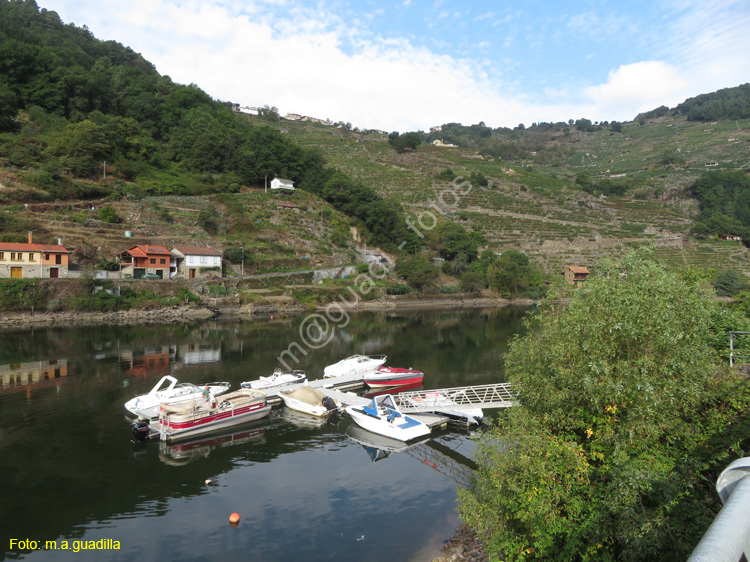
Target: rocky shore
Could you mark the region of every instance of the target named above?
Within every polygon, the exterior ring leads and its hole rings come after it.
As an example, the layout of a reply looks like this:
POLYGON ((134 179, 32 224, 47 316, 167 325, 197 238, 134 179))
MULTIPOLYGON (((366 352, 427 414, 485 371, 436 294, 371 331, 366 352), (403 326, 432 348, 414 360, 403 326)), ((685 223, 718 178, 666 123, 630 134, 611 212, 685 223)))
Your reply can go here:
POLYGON ((59 327, 74 327, 104 325, 144 325, 189 322, 214 318, 231 319, 261 320, 281 316, 291 317, 304 315, 313 312, 320 314, 330 313, 336 317, 339 310, 343 309, 349 312, 370 311, 452 310, 464 308, 492 308, 514 305, 531 306, 535 301, 525 300, 510 300, 493 297, 407 298, 389 297, 377 300, 357 302, 354 306, 336 302, 311 308, 293 302, 282 304, 261 302, 239 306, 236 299, 211 299, 211 302, 195 305, 157 307, 109 312, 58 311, 54 312, 5 312, 0 315, 0 328, 18 328, 50 326, 59 327))
POLYGON ((485 551, 482 543, 478 538, 476 532, 465 525, 461 526, 446 544, 443 549, 443 553, 439 556, 434 558, 431 562, 489 562, 489 559, 485 551))

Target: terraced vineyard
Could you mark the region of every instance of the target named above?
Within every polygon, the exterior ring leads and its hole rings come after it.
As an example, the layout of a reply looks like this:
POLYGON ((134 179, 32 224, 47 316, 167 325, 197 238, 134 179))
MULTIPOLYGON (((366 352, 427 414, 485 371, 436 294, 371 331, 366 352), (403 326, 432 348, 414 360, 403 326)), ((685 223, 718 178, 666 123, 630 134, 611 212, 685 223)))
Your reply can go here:
POLYGON ((383 196, 396 198, 415 219, 421 216, 425 225, 432 224, 432 216, 444 216, 483 233, 493 249, 521 249, 551 273, 561 271, 568 263, 593 267, 604 257, 621 255, 630 248, 650 242, 656 245, 656 254, 667 263, 722 270, 730 267, 750 274, 747 249, 740 245, 690 238, 691 217, 697 212, 697 204, 684 190, 702 174, 714 170, 733 170, 750 168, 750 120, 697 123, 674 117, 663 117, 643 123, 624 123, 620 134, 605 130, 589 134, 572 128, 566 133, 559 133, 549 146, 565 147, 564 156, 554 160, 540 153, 525 160, 509 162, 486 158, 469 149, 422 145, 417 151, 399 155, 390 147, 385 133, 349 131, 307 122, 281 121, 280 129, 305 147, 319 147, 328 162, 375 189, 383 196), (628 181, 631 186, 625 197, 595 197, 577 188, 575 178, 583 172, 597 180, 628 181), (463 176, 477 171, 489 180, 490 186, 459 190, 452 183, 435 179, 446 167, 463 176), (674 156, 667 165, 666 153, 674 156))

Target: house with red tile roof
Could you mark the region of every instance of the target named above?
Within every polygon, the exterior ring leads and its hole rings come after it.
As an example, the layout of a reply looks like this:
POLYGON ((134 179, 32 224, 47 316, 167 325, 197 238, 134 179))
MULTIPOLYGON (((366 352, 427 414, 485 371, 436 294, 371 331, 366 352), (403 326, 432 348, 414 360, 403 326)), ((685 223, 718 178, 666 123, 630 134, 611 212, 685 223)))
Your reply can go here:
POLYGON ((172 254, 163 246, 151 245, 137 245, 118 254, 117 257, 121 266, 121 277, 138 279, 147 278, 154 275, 161 279, 170 279, 170 270, 173 264, 172 254))
POLYGON ((567 282, 572 285, 577 285, 585 281, 590 273, 588 269, 584 267, 576 266, 567 266, 564 272, 564 277, 567 282))
POLYGON ((53 278, 66 277, 68 273, 69 259, 70 252, 59 243, 55 245, 33 243, 31 231, 28 235, 28 243, 16 243, 0 242, 0 277, 21 278, 53 278))
POLYGON ((175 264, 175 277, 185 279, 190 279, 203 278, 215 276, 222 277, 222 259, 223 253, 219 250, 208 247, 180 246, 172 248, 171 253, 174 258, 175 264))

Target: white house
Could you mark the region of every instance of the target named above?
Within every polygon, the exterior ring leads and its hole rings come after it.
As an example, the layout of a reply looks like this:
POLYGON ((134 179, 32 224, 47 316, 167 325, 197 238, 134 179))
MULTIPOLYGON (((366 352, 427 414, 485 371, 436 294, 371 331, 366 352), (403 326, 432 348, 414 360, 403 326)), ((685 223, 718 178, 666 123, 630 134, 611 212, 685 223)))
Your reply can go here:
POLYGON ((187 279, 192 279, 209 277, 213 275, 221 277, 222 257, 222 252, 213 248, 203 247, 179 246, 171 249, 170 253, 174 256, 176 265, 171 277, 177 277, 187 279))
POLYGON ((292 179, 290 180, 279 178, 274 178, 271 182, 271 189, 274 190, 282 189, 295 190, 292 179))

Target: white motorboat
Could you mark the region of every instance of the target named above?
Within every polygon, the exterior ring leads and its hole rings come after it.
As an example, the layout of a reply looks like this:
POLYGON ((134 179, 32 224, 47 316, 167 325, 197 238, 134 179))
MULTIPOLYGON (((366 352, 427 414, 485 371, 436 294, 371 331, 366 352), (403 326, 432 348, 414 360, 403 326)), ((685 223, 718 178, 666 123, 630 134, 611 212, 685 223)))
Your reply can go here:
POLYGON ((375 355, 371 356, 359 355, 353 355, 334 364, 325 367, 324 372, 324 378, 330 378, 345 375, 355 374, 364 375, 377 371, 385 362, 387 357, 384 355, 375 355))
POLYGON ((292 385, 305 383, 307 379, 304 371, 294 370, 296 371, 284 371, 280 368, 276 368, 271 376, 261 376, 256 380, 242 382, 240 387, 267 391, 273 389, 284 388, 292 385))
POLYGON ((266 394, 261 391, 250 389, 241 389, 224 395, 219 399, 208 403, 193 400, 177 404, 161 404, 157 429, 161 440, 170 441, 211 432, 262 418, 270 413, 271 407, 266 400, 266 394))
POLYGON ((358 425, 371 432, 400 441, 408 441, 429 434, 430 430, 429 426, 418 420, 401 412, 390 394, 385 394, 372 398, 370 404, 362 407, 350 406, 346 407, 346 411, 358 425))
POLYGON ((173 404, 193 400, 209 401, 211 396, 215 397, 226 392, 231 385, 227 382, 211 382, 198 385, 190 383, 178 383, 177 379, 167 374, 146 394, 138 395, 124 404, 125 409, 140 418, 151 419, 158 417, 160 403, 173 404))
POLYGON ((341 403, 328 396, 318 389, 305 385, 292 389, 280 390, 278 394, 280 396, 287 408, 317 417, 326 417, 335 412, 339 412, 343 409, 341 403))

